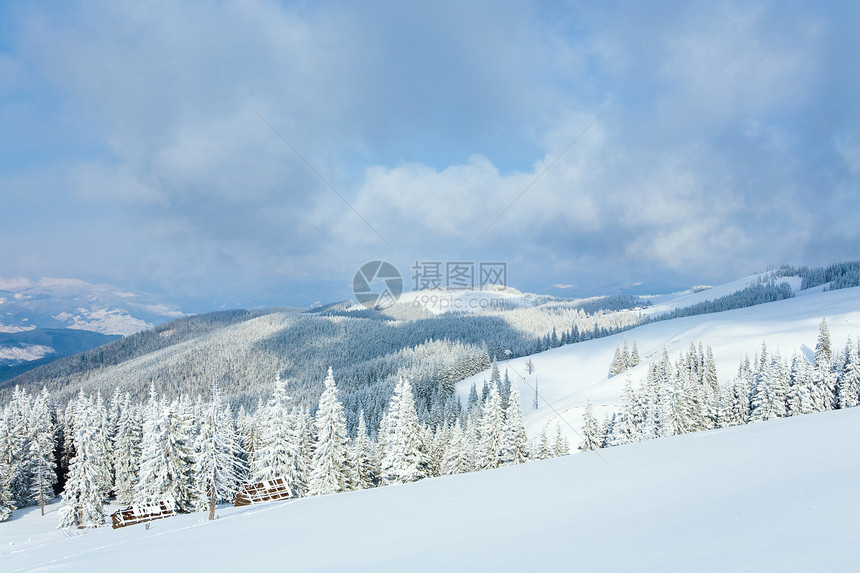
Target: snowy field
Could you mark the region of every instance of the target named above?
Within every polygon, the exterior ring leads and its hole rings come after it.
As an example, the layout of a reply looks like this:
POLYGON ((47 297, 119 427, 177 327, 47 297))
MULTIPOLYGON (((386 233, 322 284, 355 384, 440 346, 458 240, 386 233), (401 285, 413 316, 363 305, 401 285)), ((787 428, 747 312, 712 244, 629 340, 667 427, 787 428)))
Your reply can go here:
POLYGON ((495 470, 426 480, 418 483, 246 508, 221 507, 218 521, 205 521, 206 514, 184 515, 119 530, 104 529, 64 532, 56 529, 56 503, 42 519, 37 508, 15 513, 13 520, 0 524, 0 570, 7 571, 394 571, 857 571, 860 565, 856 533, 860 524, 860 439, 860 407, 680 436, 495 470))
MULTIPOLYGON (((753 357, 765 340, 770 354, 779 351, 788 358, 797 350, 812 358, 822 317, 828 321, 835 351, 844 348, 847 338, 860 336, 860 287, 824 292, 817 288, 814 292, 801 291, 797 297, 747 308, 651 323, 611 336, 557 348, 530 357, 535 367, 533 376, 526 373, 526 357, 498 363, 503 376, 506 368, 520 391, 528 436, 533 440, 548 423, 552 432, 559 421, 574 450, 579 443, 583 409, 587 400, 593 402, 598 419, 617 408, 628 373, 635 387, 645 377, 650 357, 658 360, 665 346, 673 362, 694 342, 712 346, 715 357, 720 384, 726 384, 736 375, 739 363, 747 351, 753 357), (621 344, 626 336, 630 345, 636 341, 641 359, 640 365, 620 375, 610 378, 608 373, 616 345, 621 344), (540 395, 538 410, 533 408, 535 382, 540 395)), ((712 299, 743 288, 750 282, 751 277, 692 295, 697 298, 682 305, 699 303, 708 292, 712 299)), ((476 383, 479 390, 491 374, 488 370, 458 383, 456 389, 465 406, 472 382, 476 383)), ((658 303, 667 309, 678 305, 667 296, 658 303)))

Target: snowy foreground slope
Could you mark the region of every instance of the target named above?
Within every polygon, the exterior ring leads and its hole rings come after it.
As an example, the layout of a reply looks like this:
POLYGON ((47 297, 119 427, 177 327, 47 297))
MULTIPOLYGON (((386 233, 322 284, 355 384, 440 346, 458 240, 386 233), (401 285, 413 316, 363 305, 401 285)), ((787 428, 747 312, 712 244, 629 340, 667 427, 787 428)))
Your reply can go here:
MULTIPOLYGON (((598 418, 617 409, 628 373, 635 387, 645 376, 650 359, 658 360, 665 346, 671 359, 676 360, 682 351, 688 351, 690 343, 710 345, 714 351, 719 381, 724 386, 736 375, 739 364, 745 353, 754 354, 760 350, 763 341, 767 343, 769 353, 780 352, 788 358, 797 351, 813 358, 821 318, 827 318, 834 348, 842 350, 848 337, 860 337, 860 287, 823 292, 801 291, 793 298, 746 308, 650 323, 615 335, 556 348, 530 357, 535 367, 533 376, 526 373, 525 358, 498 362, 503 375, 506 368, 521 393, 527 432, 532 440, 550 423, 552 431, 559 421, 573 448, 579 445, 585 401, 592 401, 598 418), (626 338, 631 346, 635 340, 641 357, 640 365, 623 374, 610 378, 608 373, 615 348, 626 338), (538 410, 533 409, 534 385, 537 380, 540 396, 538 410)), ((471 383, 475 383, 480 391, 484 380, 490 380, 488 369, 457 384, 456 389, 462 402, 466 403, 471 383)), ((714 289, 718 295, 744 286, 742 281, 714 289)), ((660 303, 669 306, 670 302, 668 298, 660 303)), ((700 298, 709 291, 696 293, 700 298)))
POLYGON ((56 503, 43 519, 35 508, 0 525, 0 570, 5 571, 479 571, 659 571, 857 571, 860 565, 856 533, 860 524, 860 439, 860 407, 674 437, 489 471, 427 480, 418 483, 266 505, 249 509, 221 508, 219 521, 207 522, 204 514, 185 515, 115 531, 108 529, 73 531, 71 538, 56 529, 56 503))

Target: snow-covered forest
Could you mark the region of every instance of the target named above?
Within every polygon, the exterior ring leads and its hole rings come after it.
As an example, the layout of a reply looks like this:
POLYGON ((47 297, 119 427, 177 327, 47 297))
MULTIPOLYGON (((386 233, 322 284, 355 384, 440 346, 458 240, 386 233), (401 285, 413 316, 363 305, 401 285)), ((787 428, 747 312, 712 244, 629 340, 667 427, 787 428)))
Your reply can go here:
MULTIPOLYGON (((289 384, 277 378, 271 383, 266 401, 251 413, 241 406, 234 416, 214 381, 203 395, 164 398, 153 383, 146 401, 134 401, 128 393, 116 390, 109 399, 81 392, 63 408, 58 408, 47 390, 31 395, 17 387, 0 417, 0 517, 6 518, 14 508, 51 502, 56 492, 62 492, 59 526, 102 526, 106 504, 111 499, 123 504, 168 500, 181 512, 204 511, 213 503, 230 502, 242 484, 283 476, 296 496, 313 496, 415 481, 429 477, 470 472, 569 454, 570 447, 560 427, 546 428, 532 444, 526 438, 519 392, 493 362, 489 381, 480 389, 473 385, 466 405, 442 397, 429 408, 438 414, 426 423, 418 417, 419 393, 408 377, 400 377, 378 425, 369 426, 361 412, 354 432, 349 432, 339 384, 330 368, 322 383, 324 388, 314 411, 291 401, 289 384)), ((598 422, 588 404, 579 449, 585 451, 655 438, 857 405, 860 400, 860 339, 848 341, 844 348, 833 349, 826 321, 821 322, 814 360, 795 354, 790 360, 768 351, 766 345, 741 363, 737 376, 726 386, 719 385, 711 348, 693 344, 674 363, 665 351, 649 365, 647 377, 636 390, 628 379, 620 411, 598 422)), ((636 353, 627 352, 626 344, 612 364, 623 370, 636 353)))

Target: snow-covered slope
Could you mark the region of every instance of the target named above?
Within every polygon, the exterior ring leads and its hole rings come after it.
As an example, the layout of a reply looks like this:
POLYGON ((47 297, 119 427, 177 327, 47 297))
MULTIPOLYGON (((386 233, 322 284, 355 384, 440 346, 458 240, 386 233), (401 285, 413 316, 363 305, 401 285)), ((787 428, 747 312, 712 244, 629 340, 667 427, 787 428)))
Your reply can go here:
POLYGON ((860 562, 856 533, 860 524, 860 440, 860 407, 674 437, 490 471, 426 480, 418 483, 245 508, 220 508, 218 521, 207 522, 205 513, 185 515, 119 530, 57 531, 55 503, 44 518, 33 507, 0 524, 0 568, 4 571, 377 571, 856 571, 860 562))
MULTIPOLYGON (((650 357, 658 358, 664 346, 673 360, 693 342, 713 346, 720 383, 727 383, 735 374, 744 353, 754 354, 765 340, 770 353, 779 351, 788 356, 797 351, 811 355, 816 342, 821 318, 827 318, 835 348, 842 349, 848 336, 860 336, 860 287, 815 293, 753 307, 650 323, 620 334, 553 349, 530 357, 535 366, 535 374, 527 375, 524 358, 498 363, 503 374, 507 367, 512 381, 517 383, 522 399, 528 435, 533 438, 547 425, 560 421, 574 448, 578 444, 585 401, 591 401, 599 418, 617 408, 627 373, 610 378, 608 372, 615 348, 626 337, 630 345, 636 341, 642 363, 628 372, 635 385, 644 377, 650 357), (534 387, 537 382, 540 397, 538 410, 533 409, 534 387)), ((459 383, 456 390, 465 404, 472 382, 480 388, 491 373, 485 371, 459 383)))
POLYGON ((735 293, 755 284, 760 281, 772 280, 776 283, 788 283, 795 293, 799 293, 802 281, 802 277, 784 277, 776 278, 773 271, 767 272, 744 277, 728 283, 702 289, 695 288, 682 292, 644 297, 653 305, 643 309, 643 314, 657 316, 676 309, 695 305, 703 302, 710 301, 735 293))

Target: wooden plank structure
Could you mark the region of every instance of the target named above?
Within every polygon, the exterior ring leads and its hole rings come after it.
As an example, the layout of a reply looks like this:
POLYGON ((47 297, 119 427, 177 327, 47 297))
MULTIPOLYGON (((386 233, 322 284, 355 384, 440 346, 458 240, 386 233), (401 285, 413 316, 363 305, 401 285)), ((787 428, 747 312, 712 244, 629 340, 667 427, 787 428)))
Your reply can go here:
POLYGON ((157 502, 134 504, 114 512, 111 516, 112 524, 112 528, 115 529, 149 521, 166 518, 175 515, 175 509, 173 500, 166 500, 157 502))
POLYGON ((267 480, 254 484, 246 484, 236 496, 234 506, 238 507, 243 506, 272 501, 291 499, 294 495, 289 486, 284 478, 279 477, 271 480, 267 480))

